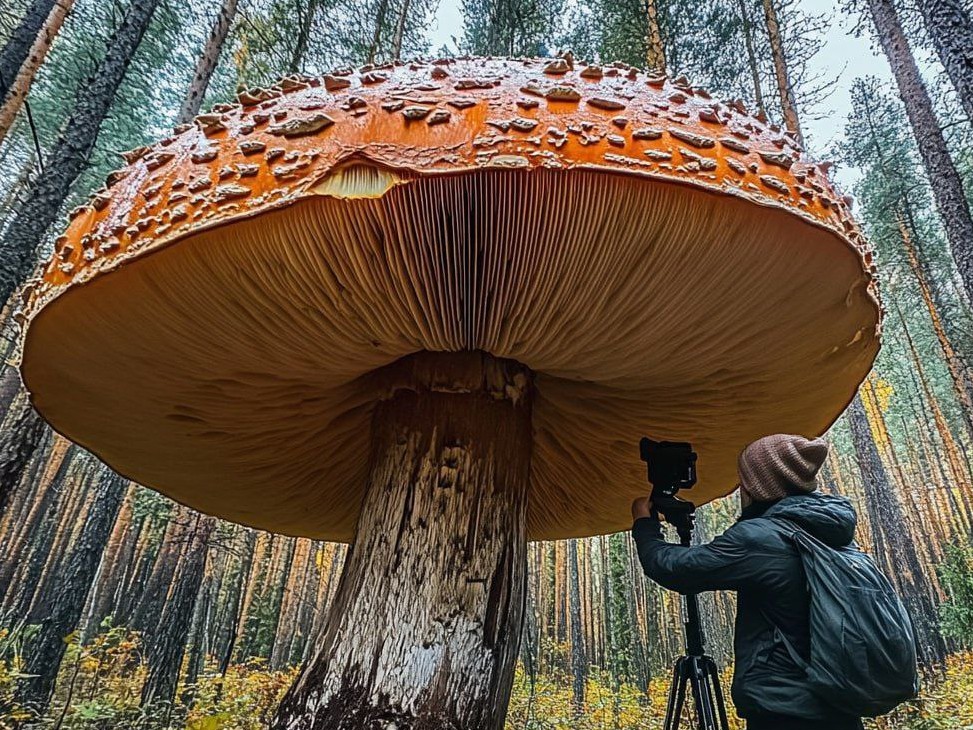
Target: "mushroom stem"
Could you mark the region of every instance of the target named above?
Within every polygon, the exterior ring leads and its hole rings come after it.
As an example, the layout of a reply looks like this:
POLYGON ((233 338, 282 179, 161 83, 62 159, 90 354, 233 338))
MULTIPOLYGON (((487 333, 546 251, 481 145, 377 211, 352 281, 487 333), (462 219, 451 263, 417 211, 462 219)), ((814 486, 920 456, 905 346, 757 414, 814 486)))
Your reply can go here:
POLYGON ((416 354, 386 369, 394 381, 373 415, 371 472, 355 536, 330 614, 315 654, 281 704, 273 727, 279 730, 310 730, 318 728, 385 728, 494 730, 503 727, 524 616, 526 561, 526 511, 532 441, 530 372, 519 364, 477 352, 416 354))

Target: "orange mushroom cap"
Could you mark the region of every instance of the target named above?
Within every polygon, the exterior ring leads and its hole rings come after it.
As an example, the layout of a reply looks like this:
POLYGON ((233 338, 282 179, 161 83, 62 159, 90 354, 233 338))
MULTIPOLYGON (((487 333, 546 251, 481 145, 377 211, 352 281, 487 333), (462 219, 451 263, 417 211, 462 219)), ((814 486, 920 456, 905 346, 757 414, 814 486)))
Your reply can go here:
POLYGON ((23 376, 34 405, 56 430, 92 451, 119 472, 202 511, 261 528, 333 540, 350 540, 367 480, 371 408, 389 392, 382 368, 413 352, 476 349, 520 361, 535 371, 534 435, 528 532, 535 539, 591 535, 626 528, 630 500, 648 490, 636 447, 640 435, 692 441, 699 452, 699 484, 688 496, 700 504, 734 489, 736 456, 746 443, 771 431, 821 435, 850 401, 877 354, 880 317, 869 249, 821 166, 805 161, 788 134, 679 80, 650 76, 626 66, 593 66, 562 59, 455 59, 338 71, 320 78, 288 77, 273 88, 242 93, 239 104, 220 105, 159 143, 127 154, 127 165, 73 217, 50 262, 26 293, 23 376))

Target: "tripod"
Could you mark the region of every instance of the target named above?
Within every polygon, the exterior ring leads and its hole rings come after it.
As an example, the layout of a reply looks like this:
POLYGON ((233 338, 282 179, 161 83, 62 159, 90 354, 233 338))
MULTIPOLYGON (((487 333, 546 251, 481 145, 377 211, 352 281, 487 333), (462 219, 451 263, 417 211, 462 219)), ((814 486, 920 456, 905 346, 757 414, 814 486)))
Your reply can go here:
MULTIPOLYGON (((704 640, 696 594, 684 594, 684 622, 687 653, 676 660, 668 696, 664 730, 678 730, 683 711, 688 687, 692 694, 698 730, 729 730, 725 704, 718 671, 715 661, 704 653, 704 640)), ((682 546, 690 547, 696 507, 691 503, 674 497, 658 497, 653 507, 664 514, 667 521, 675 526, 682 546)))

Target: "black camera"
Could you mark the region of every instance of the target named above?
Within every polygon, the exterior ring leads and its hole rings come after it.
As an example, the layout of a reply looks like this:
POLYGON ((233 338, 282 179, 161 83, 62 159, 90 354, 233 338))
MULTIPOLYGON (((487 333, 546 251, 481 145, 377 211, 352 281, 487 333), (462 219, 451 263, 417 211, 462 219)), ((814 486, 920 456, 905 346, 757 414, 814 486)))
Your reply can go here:
POLYGON ((672 497, 680 490, 693 488, 697 480, 696 471, 697 456, 689 442, 681 442, 655 441, 644 436, 640 442, 640 458, 647 463, 648 479, 653 485, 653 500, 657 495, 672 497))
POLYGON ((692 530, 695 506, 692 502, 675 497, 678 491, 685 489, 691 489, 697 481, 696 467, 697 455, 689 442, 681 442, 655 441, 644 436, 640 442, 640 457, 647 465, 648 479, 653 485, 651 496, 652 510, 655 514, 661 513, 669 523, 675 526, 681 537, 692 530))

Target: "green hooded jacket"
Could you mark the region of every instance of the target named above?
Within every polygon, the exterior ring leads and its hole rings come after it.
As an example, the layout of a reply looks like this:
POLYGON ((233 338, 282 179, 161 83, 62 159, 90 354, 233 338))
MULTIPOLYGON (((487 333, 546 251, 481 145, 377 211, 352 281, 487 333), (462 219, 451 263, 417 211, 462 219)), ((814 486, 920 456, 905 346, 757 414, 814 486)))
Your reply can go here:
POLYGON ((835 721, 848 719, 810 691, 803 671, 792 660, 779 632, 783 632, 801 656, 809 657, 809 599, 801 558, 788 536, 793 530, 792 521, 829 546, 840 547, 852 543, 857 520, 853 506, 845 497, 816 493, 790 496, 776 502, 751 504, 733 526, 707 545, 688 547, 665 543, 659 521, 653 518, 636 519, 632 532, 645 575, 666 588, 685 594, 716 590, 731 590, 739 593, 734 643, 735 668, 731 694, 739 716, 749 719, 769 714, 810 720, 835 721))

